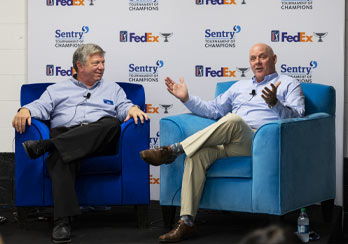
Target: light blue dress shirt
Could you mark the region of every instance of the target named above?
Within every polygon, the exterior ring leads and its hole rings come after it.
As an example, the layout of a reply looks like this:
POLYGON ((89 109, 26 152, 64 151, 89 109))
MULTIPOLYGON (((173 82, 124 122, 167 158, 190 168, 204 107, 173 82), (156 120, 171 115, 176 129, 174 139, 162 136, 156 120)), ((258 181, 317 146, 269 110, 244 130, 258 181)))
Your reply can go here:
POLYGON ((189 110, 197 115, 213 119, 218 119, 230 112, 235 113, 245 120, 248 125, 253 129, 257 129, 264 124, 272 121, 280 119, 302 117, 305 112, 305 105, 304 96, 299 81, 291 77, 284 75, 279 75, 276 73, 267 75, 262 82, 257 82, 254 77, 249 80, 241 80, 232 85, 226 92, 218 96, 213 101, 204 101, 196 96, 190 96, 188 101, 184 104, 189 110), (261 96, 263 88, 267 87, 271 90, 271 83, 275 84, 278 80, 281 82, 277 90, 277 94, 278 102, 271 109, 261 96), (252 90, 255 90, 255 95, 252 95, 252 90))
POLYGON ((40 98, 27 105, 22 106, 29 109, 32 117, 41 120, 50 120, 51 129, 62 125, 63 126, 69 127, 83 123, 89 123, 94 122, 105 116, 110 116, 118 118, 122 122, 126 117, 131 106, 133 106, 132 102, 128 100, 124 91, 116 82, 107 82, 102 79, 96 82, 92 87, 88 88, 82 83, 73 78, 71 78, 47 87, 46 91, 42 94, 40 98), (90 93, 89 97, 86 95, 90 93))

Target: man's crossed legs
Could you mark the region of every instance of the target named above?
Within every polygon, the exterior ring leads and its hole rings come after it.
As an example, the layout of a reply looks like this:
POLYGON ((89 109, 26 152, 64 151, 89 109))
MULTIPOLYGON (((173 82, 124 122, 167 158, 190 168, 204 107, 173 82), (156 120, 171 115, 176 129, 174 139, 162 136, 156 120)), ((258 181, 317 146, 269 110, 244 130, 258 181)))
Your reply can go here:
POLYGON ((251 155, 251 146, 254 132, 240 116, 231 113, 228 113, 217 122, 196 133, 179 143, 154 149, 146 150, 139 152, 144 161, 156 166, 166 163, 170 163, 174 161, 176 157, 182 153, 186 154, 185 164, 182 183, 181 196, 181 206, 180 219, 174 228, 169 232, 159 237, 160 242, 177 242, 189 238, 195 231, 194 220, 198 210, 199 204, 204 187, 206 171, 216 160, 226 157, 239 156, 247 156, 251 155))

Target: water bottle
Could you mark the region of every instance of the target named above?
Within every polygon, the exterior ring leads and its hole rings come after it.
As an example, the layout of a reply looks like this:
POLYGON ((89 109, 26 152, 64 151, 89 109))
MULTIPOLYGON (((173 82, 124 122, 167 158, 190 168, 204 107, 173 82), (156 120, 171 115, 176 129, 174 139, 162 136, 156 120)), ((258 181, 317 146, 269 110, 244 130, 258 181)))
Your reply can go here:
POLYGON ((309 240, 309 219, 305 208, 301 208, 301 212, 297 220, 298 229, 297 231, 299 236, 303 242, 308 242, 309 240))

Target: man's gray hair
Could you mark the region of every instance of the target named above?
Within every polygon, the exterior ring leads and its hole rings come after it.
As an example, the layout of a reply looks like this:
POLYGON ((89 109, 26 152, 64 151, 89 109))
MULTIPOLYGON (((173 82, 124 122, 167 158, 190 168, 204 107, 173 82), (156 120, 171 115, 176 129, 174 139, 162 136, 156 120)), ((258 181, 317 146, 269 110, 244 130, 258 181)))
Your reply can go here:
POLYGON ((105 52, 101 47, 95 44, 82 44, 76 49, 73 55, 73 66, 77 73, 78 69, 77 66, 77 62, 79 62, 84 65, 85 64, 88 57, 95 54, 99 54, 103 56, 104 56, 105 52))

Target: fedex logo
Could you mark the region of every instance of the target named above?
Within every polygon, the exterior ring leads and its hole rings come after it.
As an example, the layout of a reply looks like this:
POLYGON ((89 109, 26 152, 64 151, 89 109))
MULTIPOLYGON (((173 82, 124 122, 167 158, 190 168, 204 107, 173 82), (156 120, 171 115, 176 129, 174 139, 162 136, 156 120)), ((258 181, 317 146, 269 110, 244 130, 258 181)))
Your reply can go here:
POLYGON ((295 74, 299 74, 310 75, 313 69, 317 68, 318 64, 317 61, 311 61, 309 65, 309 66, 289 66, 285 64, 282 64, 281 67, 281 72, 283 73, 287 73, 291 74, 291 73, 295 74))
MULTIPOLYGON (((84 1, 86 0, 56 0, 56 4, 54 5, 59 6, 85 6, 84 1)), ((54 4, 54 0, 47 0, 47 6, 53 6, 54 4)))
POLYGON ((298 32, 297 34, 293 35, 289 35, 288 32, 281 32, 278 30, 272 30, 271 33, 271 41, 274 42, 313 42, 312 37, 314 36, 310 35, 306 35, 306 33, 304 32, 298 32))
MULTIPOLYGON (((46 5, 49 6, 85 6, 85 0, 46 0, 46 5)), ((97 0, 88 0, 89 2, 89 6, 94 6, 94 2, 97 0)))
POLYGON ((234 0, 204 0, 206 1, 202 0, 196 0, 196 5, 205 5, 203 4, 210 5, 208 4, 215 5, 236 5, 236 1, 234 0))
POLYGON ((72 66, 68 69, 64 69, 60 66, 55 66, 51 64, 47 65, 46 66, 46 76, 72 76, 75 72, 75 71, 72 66))
POLYGON ((209 77, 236 77, 235 70, 231 70, 227 67, 221 67, 220 69, 216 70, 214 70, 210 67, 205 67, 201 65, 196 65, 195 68, 195 76, 198 77, 204 77, 202 76, 209 77))
POLYGON ((151 104, 146 104, 146 112, 150 114, 159 114, 159 107, 155 107, 151 104))
POLYGON ((144 35, 135 35, 137 34, 132 32, 128 33, 127 31, 120 31, 120 42, 138 42, 150 42, 154 43, 155 42, 159 42, 159 36, 155 35, 154 35, 151 33, 144 33, 144 35))
POLYGON ((160 178, 157 178, 153 177, 152 173, 150 176, 150 184, 160 184, 160 178))

